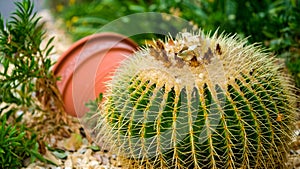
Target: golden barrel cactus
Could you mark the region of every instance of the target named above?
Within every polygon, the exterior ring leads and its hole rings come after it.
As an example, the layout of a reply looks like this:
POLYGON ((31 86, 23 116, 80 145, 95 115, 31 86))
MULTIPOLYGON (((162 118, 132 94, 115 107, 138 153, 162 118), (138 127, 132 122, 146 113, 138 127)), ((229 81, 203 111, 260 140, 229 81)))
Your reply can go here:
POLYGON ((292 134, 291 126, 296 109, 296 97, 293 93, 292 81, 282 70, 281 66, 277 64, 276 59, 256 45, 247 45, 246 40, 242 40, 234 36, 215 33, 211 36, 199 31, 199 33, 179 33, 175 40, 170 37, 164 42, 160 40, 154 41, 152 45, 140 50, 121 64, 108 84, 108 89, 104 96, 104 100, 100 105, 98 125, 100 141, 104 141, 116 152, 125 159, 128 165, 144 168, 273 168, 283 168, 287 152, 287 147, 292 134))

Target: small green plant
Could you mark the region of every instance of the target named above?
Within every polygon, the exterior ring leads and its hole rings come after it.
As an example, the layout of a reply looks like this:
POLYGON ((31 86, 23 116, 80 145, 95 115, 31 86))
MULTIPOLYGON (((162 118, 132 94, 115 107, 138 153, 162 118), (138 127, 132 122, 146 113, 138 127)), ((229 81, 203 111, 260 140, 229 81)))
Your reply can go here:
POLYGON ((263 31, 265 35, 265 39, 269 39, 266 44, 270 47, 273 52, 274 50, 279 57, 285 59, 286 65, 290 73, 294 76, 295 82, 297 87, 300 87, 300 30, 298 29, 300 26, 299 19, 300 21, 300 1, 277 1, 273 4, 273 8, 269 9, 270 19, 271 22, 267 25, 263 31), (273 29, 275 27, 278 29, 273 29))
POLYGON ((30 158, 31 163, 32 162, 36 159, 38 159, 44 162, 48 161, 46 160, 39 154, 38 150, 39 146, 35 134, 28 136, 28 130, 24 128, 26 127, 23 125, 15 125, 7 124, 6 117, 7 119, 6 115, 4 115, 0 117, 0 167, 4 169, 5 168, 19 168, 23 166, 23 162, 26 158, 30 158))
POLYGON ((39 146, 38 141, 40 143, 48 139, 51 133, 57 132, 61 124, 66 124, 68 119, 64 110, 60 94, 56 85, 57 78, 50 69, 53 64, 49 56, 53 48, 52 43, 53 39, 52 37, 45 45, 41 45, 45 38, 45 32, 43 29, 43 24, 39 23, 40 19, 34 11, 34 4, 29 0, 24 0, 21 2, 16 2, 16 11, 12 14, 11 19, 5 24, 3 18, 0 16, 0 102, 0 168, 17 168, 23 165, 22 161, 29 156, 32 160, 38 159, 44 162, 49 162, 42 158, 38 151, 39 146), (38 112, 42 115, 26 123, 22 119, 23 115, 28 112, 34 114, 38 112), (58 127, 44 128, 45 123, 54 123, 58 127), (43 124, 38 124, 41 120, 43 124))
POLYGON ((21 107, 20 110, 27 111, 30 107, 32 111, 39 110, 48 111, 52 109, 54 104, 58 109, 62 108, 62 103, 56 84, 56 78, 50 68, 53 64, 49 56, 53 48, 52 44, 53 38, 50 39, 42 49, 42 43, 46 32, 43 29, 43 25, 39 23, 40 18, 36 17, 36 13, 32 10, 34 6, 30 0, 25 0, 21 2, 16 2, 17 10, 13 13, 12 20, 5 24, 2 18, 0 20, 0 58, 2 70, 0 72, 0 93, 1 91, 0 101, 9 104, 15 104, 21 107))
POLYGON ((168 38, 165 43, 158 39, 153 45, 137 52, 120 66, 108 85, 108 91, 103 96, 103 100, 100 104, 99 118, 98 125, 100 142, 104 141, 116 152, 128 161, 123 163, 131 166, 134 162, 138 167, 155 168, 270 168, 284 168, 288 148, 288 144, 291 138, 293 120, 296 113, 296 98, 290 77, 281 70, 283 66, 276 63, 276 59, 272 57, 258 46, 248 45, 246 40, 241 40, 235 36, 223 35, 207 35, 200 31, 198 34, 180 33, 175 40, 168 38))
MULTIPOLYGON (((24 0, 21 2, 16 2, 17 9, 16 10, 11 17, 11 21, 8 21, 5 25, 2 18, 0 18, 0 59, 1 63, 0 76, 0 102, 8 106, 6 112, 10 110, 28 112, 34 113, 41 110, 47 118, 55 120, 57 124, 62 124, 68 122, 59 91, 56 85, 57 77, 56 78, 51 70, 53 63, 50 57, 51 52, 53 48, 52 44, 53 38, 52 38, 42 46, 42 43, 45 38, 45 32, 43 29, 43 24, 39 23, 40 19, 33 10, 35 5, 29 0, 24 0), (53 113, 54 110, 57 113, 53 113)), ((41 133, 40 137, 43 138, 45 133, 41 133)), ((5 110, 2 108, 1 112, 5 110)), ((11 115, 13 112, 9 111, 11 115)))

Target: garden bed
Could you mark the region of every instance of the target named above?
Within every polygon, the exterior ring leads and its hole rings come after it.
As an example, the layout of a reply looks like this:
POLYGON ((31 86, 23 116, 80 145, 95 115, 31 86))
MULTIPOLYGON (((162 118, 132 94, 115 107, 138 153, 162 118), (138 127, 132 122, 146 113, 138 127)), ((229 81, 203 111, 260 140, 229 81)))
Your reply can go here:
MULTIPOLYGON (((41 140, 38 140, 39 150, 38 150, 47 161, 36 160, 34 163, 28 158, 23 160, 24 168, 30 169, 55 168, 83 168, 81 169, 88 168, 92 169, 95 168, 126 168, 122 165, 122 161, 116 154, 95 144, 93 140, 89 135, 89 131, 83 126, 77 118, 71 117, 64 117, 61 119, 68 121, 67 123, 57 124, 57 120, 52 117, 44 116, 43 112, 36 111, 33 113, 27 113, 25 109, 24 111, 18 111, 19 114, 23 114, 22 121, 25 124, 30 128, 41 133, 47 133, 47 138, 37 137, 41 140)), ((73 42, 66 31, 64 26, 64 20, 60 19, 54 19, 48 10, 43 10, 38 13, 42 18, 42 22, 45 22, 46 37, 44 41, 48 42, 53 35, 55 38, 53 42, 54 46, 54 53, 49 57, 55 62, 60 56, 64 52, 68 49, 73 42)), ((295 136, 290 145, 291 149, 289 151, 288 164, 289 168, 300 168, 300 118, 297 116, 298 120, 295 124, 295 136)), ((58 111, 54 111, 49 113, 55 114, 58 111)), ((5 107, 1 103, 0 108, 5 107)), ((41 44, 45 46, 48 44, 41 44)))
MULTIPOLYGON (((86 135, 83 128, 77 120, 77 124, 71 127, 77 129, 74 129, 80 131, 81 135, 71 134, 70 138, 57 139, 54 134, 52 140, 59 140, 56 144, 57 148, 52 150, 46 150, 44 157, 50 159, 58 165, 49 164, 37 161, 28 165, 27 169, 56 168, 68 168, 85 169, 83 168, 97 169, 112 168, 110 169, 118 168, 122 168, 122 163, 120 159, 112 152, 102 149, 93 143, 93 140, 86 135)), ((66 34, 64 30, 61 26, 62 22, 61 20, 54 20, 49 11, 45 10, 40 12, 40 14, 46 23, 45 27, 48 33, 48 37, 55 36, 55 46, 56 54, 51 57, 56 61, 60 55, 71 45, 72 41, 66 34)), ((295 138, 291 144, 291 147, 289 159, 288 166, 292 169, 300 168, 300 120, 295 123, 296 128, 295 132, 297 136, 295 138)), ((43 126, 46 128, 52 126, 43 126)), ((32 117, 28 117, 28 119, 32 119, 32 117)), ((69 126, 65 126, 68 128, 69 126)))

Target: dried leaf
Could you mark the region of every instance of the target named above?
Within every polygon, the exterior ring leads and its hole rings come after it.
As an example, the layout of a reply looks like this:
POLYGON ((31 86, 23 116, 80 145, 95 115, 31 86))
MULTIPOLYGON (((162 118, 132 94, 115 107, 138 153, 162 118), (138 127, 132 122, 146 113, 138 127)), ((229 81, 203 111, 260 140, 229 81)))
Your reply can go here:
POLYGON ((65 148, 67 150, 74 151, 78 149, 82 146, 83 142, 82 141, 82 137, 81 135, 76 133, 72 133, 70 138, 69 138, 63 142, 63 148, 65 148))
POLYGON ((62 164, 61 160, 56 158, 51 152, 47 150, 44 156, 44 158, 51 161, 52 162, 56 165, 61 165, 62 164))

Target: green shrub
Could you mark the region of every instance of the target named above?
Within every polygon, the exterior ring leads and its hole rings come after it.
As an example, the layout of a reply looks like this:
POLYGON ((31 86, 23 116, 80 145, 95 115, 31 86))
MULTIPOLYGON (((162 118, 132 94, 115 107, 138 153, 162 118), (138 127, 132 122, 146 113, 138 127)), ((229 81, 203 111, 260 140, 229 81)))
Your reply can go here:
POLYGON ((43 29, 43 23, 39 23, 41 18, 36 16, 38 14, 33 11, 34 7, 30 0, 24 0, 21 2, 16 2, 16 11, 11 15, 11 20, 4 24, 3 18, 0 15, 0 60, 1 64, 0 75, 0 102, 9 105, 15 105, 12 110, 22 110, 24 113, 28 111, 33 113, 37 111, 41 111, 51 119, 56 119, 59 123, 66 122, 66 114, 63 108, 63 104, 56 82, 58 79, 51 70, 54 63, 50 57, 53 47, 52 42, 54 38, 52 38, 43 45, 42 43, 45 39, 45 32, 43 29), (58 113, 51 113, 55 110, 58 113))
POLYGON ((63 123, 63 118, 64 113, 59 93, 56 84, 57 77, 54 76, 50 68, 53 64, 49 56, 53 48, 52 44, 53 38, 48 41, 43 48, 42 43, 45 38, 45 32, 39 18, 33 10, 34 6, 30 0, 24 0, 21 2, 15 2, 16 10, 11 16, 11 20, 5 24, 3 19, 0 15, 0 94, 0 146, 0 168, 15 168, 23 166, 22 161, 29 156, 33 162, 37 157, 40 161, 48 162, 39 153, 37 139, 43 140, 46 134, 41 131, 35 131, 27 128, 22 122, 23 114, 27 112, 35 113, 38 111, 43 113, 49 118, 46 120, 54 119, 58 121, 57 125, 63 123), (18 111, 23 113, 16 115, 18 111), (53 113, 54 109, 57 112, 53 113), (40 134, 35 134, 37 132, 40 134))
POLYGON ((42 50, 42 43, 45 37, 45 32, 43 29, 43 24, 39 23, 40 19, 33 10, 34 6, 30 0, 23 0, 25 1, 15 3, 17 8, 11 17, 12 20, 5 25, 2 17, 0 20, 0 59, 2 68, 0 71, 0 94, 1 92, 0 101, 9 104, 15 104, 21 107, 20 109, 24 111, 31 109, 31 111, 40 110, 50 110, 53 104, 57 106, 62 103, 60 101, 58 91, 56 84, 57 77, 54 76, 51 70, 53 63, 49 57, 53 47, 52 45, 53 37, 47 42, 45 47, 42 50))
POLYGON ((28 136, 28 130, 24 128, 26 127, 23 125, 12 125, 7 123, 6 119, 6 115, 2 115, 0 118, 0 168, 19 168, 23 166, 24 165, 23 163, 26 158, 30 158, 31 162, 32 162, 37 159, 42 160, 40 161, 46 162, 46 160, 39 154, 38 150, 39 146, 35 134, 28 136))
MULTIPOLYGON (((50 1, 55 10, 58 5, 64 8, 54 13, 65 20, 67 29, 74 39, 77 40, 87 35, 93 34, 98 31, 100 27, 120 17, 139 12, 158 12, 169 13, 183 18, 194 23, 203 29, 215 31, 216 29, 230 33, 237 33, 242 37, 249 37, 249 43, 259 42, 269 48, 280 57, 286 59, 286 64, 290 72, 294 75, 297 87, 300 87, 299 49, 300 45, 299 39, 300 35, 299 29, 300 11, 300 4, 299 0, 275 0, 277 1, 265 0, 261 1, 257 0, 252 1, 228 0, 220 1, 212 0, 194 1, 196 0, 187 1, 169 0, 171 1, 152 0, 147 2, 134 0, 124 1, 98 0, 81 0, 74 3, 67 3, 67 1, 50 1)), ((146 34, 138 36, 131 37, 136 41, 143 45, 145 39, 150 39, 158 35, 146 34)))

